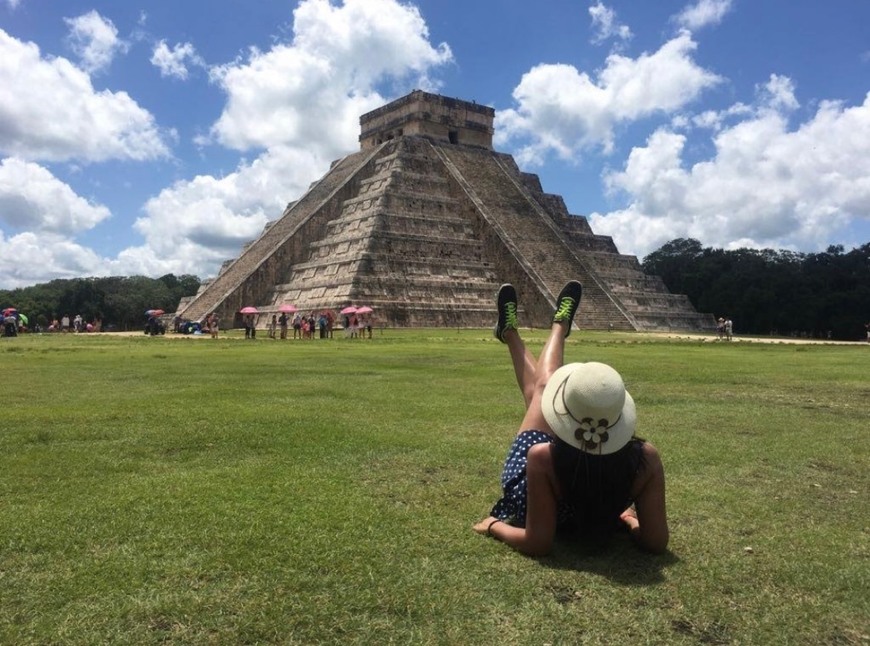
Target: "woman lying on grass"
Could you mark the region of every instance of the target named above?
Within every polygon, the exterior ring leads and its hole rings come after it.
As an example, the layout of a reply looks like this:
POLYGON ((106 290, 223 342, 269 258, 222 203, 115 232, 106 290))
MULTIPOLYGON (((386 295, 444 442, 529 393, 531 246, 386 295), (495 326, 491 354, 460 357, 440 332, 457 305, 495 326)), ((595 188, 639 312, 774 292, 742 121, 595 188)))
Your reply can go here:
POLYGON ((475 532, 492 536, 528 555, 545 555, 551 550, 557 530, 576 529, 584 534, 601 535, 625 526, 641 548, 657 553, 665 551, 669 537, 665 506, 665 477, 658 451, 647 441, 634 437, 636 408, 618 373, 607 365, 595 362, 563 364, 564 342, 581 299, 582 285, 572 280, 561 291, 549 336, 537 362, 526 348, 518 332, 516 290, 510 285, 502 285, 498 295, 498 322, 494 331, 497 338, 508 345, 516 376, 526 404, 526 412, 502 473, 503 496, 493 507, 489 516, 474 526, 475 532))

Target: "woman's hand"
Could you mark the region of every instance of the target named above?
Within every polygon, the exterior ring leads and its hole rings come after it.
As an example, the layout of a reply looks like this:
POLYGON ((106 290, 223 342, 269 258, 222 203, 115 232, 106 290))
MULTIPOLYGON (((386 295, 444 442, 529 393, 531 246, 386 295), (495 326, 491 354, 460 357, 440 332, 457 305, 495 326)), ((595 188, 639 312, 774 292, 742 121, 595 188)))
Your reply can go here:
POLYGON ((634 530, 639 527, 639 523, 635 509, 632 507, 630 507, 624 511, 620 514, 620 518, 627 526, 630 531, 634 530))
POLYGON ((477 533, 483 535, 488 535, 488 531, 493 522, 500 520, 492 516, 489 516, 473 526, 473 530, 477 533))

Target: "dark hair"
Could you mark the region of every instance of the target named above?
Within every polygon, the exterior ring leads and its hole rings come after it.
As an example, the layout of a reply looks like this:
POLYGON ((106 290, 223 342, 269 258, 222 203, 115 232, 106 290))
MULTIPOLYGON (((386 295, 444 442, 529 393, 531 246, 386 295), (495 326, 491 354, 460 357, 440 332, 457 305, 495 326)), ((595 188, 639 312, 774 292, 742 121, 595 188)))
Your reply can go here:
POLYGON ((618 520, 619 514, 631 504, 631 488, 637 472, 644 464, 642 448, 644 439, 632 438, 627 445, 618 451, 607 455, 593 455, 580 450, 556 437, 554 455, 554 467, 561 488, 562 500, 572 508, 575 529, 588 530, 604 529, 618 520))

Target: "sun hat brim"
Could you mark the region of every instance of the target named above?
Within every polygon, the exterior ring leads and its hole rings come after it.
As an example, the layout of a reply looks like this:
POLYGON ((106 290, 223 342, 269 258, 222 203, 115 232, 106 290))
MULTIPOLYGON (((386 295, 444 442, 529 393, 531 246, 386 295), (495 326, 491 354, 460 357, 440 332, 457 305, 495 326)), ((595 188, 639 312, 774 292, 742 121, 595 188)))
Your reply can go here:
POLYGON ((542 412, 551 429, 557 436, 568 444, 591 455, 606 455, 617 452, 627 444, 633 436, 636 428, 636 408, 633 397, 625 390, 625 399, 618 419, 607 428, 607 440, 591 445, 578 436, 579 421, 564 409, 563 394, 569 377, 578 369, 583 369, 583 364, 573 363, 564 365, 555 371, 546 384, 542 398, 542 412))

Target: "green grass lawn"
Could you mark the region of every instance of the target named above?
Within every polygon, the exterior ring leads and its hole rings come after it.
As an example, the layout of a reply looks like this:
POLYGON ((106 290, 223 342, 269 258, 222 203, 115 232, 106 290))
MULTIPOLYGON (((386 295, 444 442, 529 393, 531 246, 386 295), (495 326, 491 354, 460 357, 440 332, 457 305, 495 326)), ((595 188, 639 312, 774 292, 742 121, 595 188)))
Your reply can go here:
MULTIPOLYGON (((0 644, 319 644, 869 644, 870 640, 870 504, 870 347, 669 341, 636 335, 575 332, 568 341, 566 360, 603 360, 621 371, 639 408, 639 433, 658 446, 666 463, 671 551, 658 557, 641 554, 622 535, 606 546, 559 544, 551 556, 532 560, 470 530, 498 497, 501 465, 523 411, 505 348, 484 331, 446 330, 377 331, 373 340, 292 341, 67 335, 0 338, 0 411, 0 644)), ((536 353, 545 339, 541 331, 525 334, 536 353)))

